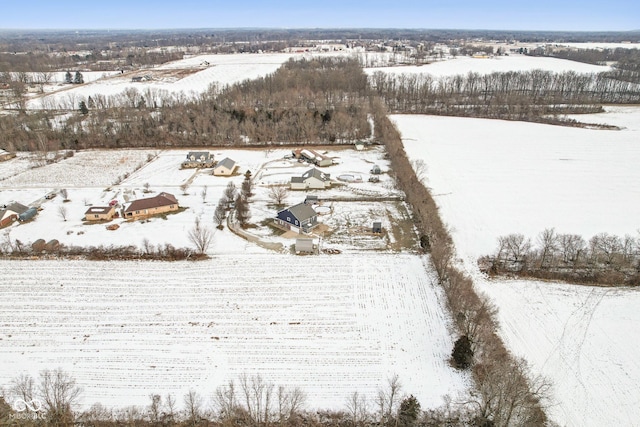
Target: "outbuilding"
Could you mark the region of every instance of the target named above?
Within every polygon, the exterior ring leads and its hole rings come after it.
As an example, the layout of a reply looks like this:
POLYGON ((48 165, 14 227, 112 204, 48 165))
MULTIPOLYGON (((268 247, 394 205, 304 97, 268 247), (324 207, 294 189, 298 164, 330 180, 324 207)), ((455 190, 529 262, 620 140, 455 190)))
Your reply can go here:
POLYGON ((295 244, 295 252, 296 254, 303 253, 314 253, 314 240, 310 238, 297 238, 295 244))

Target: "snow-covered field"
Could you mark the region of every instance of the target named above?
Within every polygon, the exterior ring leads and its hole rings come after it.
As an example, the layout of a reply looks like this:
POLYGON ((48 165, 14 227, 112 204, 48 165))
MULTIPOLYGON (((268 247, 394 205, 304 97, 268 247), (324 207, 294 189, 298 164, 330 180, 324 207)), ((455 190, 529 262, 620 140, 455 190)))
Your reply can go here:
POLYGON ((401 66, 366 68, 365 71, 369 76, 378 71, 390 74, 430 74, 436 77, 452 76, 472 72, 483 74, 489 74, 495 72, 524 71, 539 69, 558 73, 572 71, 580 73, 595 73, 608 71, 611 67, 586 64, 562 59, 542 57, 533 57, 521 55, 513 55, 491 58, 475 58, 462 56, 419 66, 401 66))
POLYGON ((147 69, 140 70, 135 73, 115 74, 107 72, 103 78, 86 80, 86 84, 75 86, 67 85, 57 92, 39 97, 28 102, 28 108, 38 109, 46 107, 51 108, 58 106, 75 109, 80 100, 87 100, 89 96, 103 95, 110 96, 121 94, 128 89, 135 89, 142 93, 148 91, 165 92, 169 94, 176 94, 181 93, 188 97, 200 94, 208 89, 211 84, 216 84, 221 87, 248 79, 253 79, 274 72, 294 54, 262 54, 258 55, 240 54, 233 55, 201 55, 147 69), (140 76, 149 74, 154 78, 150 81, 132 82, 132 76, 140 76), (181 74, 181 70, 188 71, 185 75, 181 74))
POLYGON ((498 236, 514 233, 522 233, 533 238, 545 228, 554 227, 560 232, 581 234, 586 240, 596 233, 605 232, 622 236, 626 234, 635 235, 640 226, 640 142, 640 109, 633 107, 612 107, 604 114, 575 117, 586 122, 598 122, 621 126, 622 130, 596 130, 497 120, 426 116, 392 116, 401 132, 409 158, 424 159, 428 169, 426 184, 432 189, 445 221, 451 226, 458 253, 473 262, 480 256, 492 253, 496 247, 498 236))
POLYGON ((406 393, 413 393, 424 407, 439 406, 445 393, 454 396, 465 391, 470 380, 447 364, 452 342, 439 288, 432 283, 431 268, 423 256, 395 254, 301 257, 272 254, 222 254, 209 261, 192 263, 51 261, 2 261, 3 277, 0 287, 0 384, 7 384, 12 378, 26 371, 35 375, 41 369, 63 366, 84 388, 82 403, 87 406, 97 401, 109 406, 147 405, 149 393, 175 394, 179 401, 190 388, 206 396, 217 387, 244 374, 260 374, 266 381, 306 391, 310 408, 343 408, 348 395, 358 390, 370 399, 392 374, 398 374, 406 393))
POLYGON ((481 119, 421 116, 392 116, 400 131, 409 157, 424 160, 427 166, 425 184, 431 188, 444 220, 450 228, 458 254, 480 290, 486 292, 498 306, 502 337, 512 352, 530 361, 534 373, 548 376, 554 384, 555 405, 550 408, 551 417, 562 426, 634 425, 640 414, 639 394, 640 366, 636 360, 640 348, 633 338, 640 325, 640 312, 635 308, 639 293, 634 289, 604 289, 530 281, 490 282, 479 274, 475 261, 479 256, 494 253, 498 236, 519 232, 534 239, 544 228, 555 227, 558 232, 580 234, 586 239, 599 232, 637 236, 640 214, 640 109, 636 107, 608 107, 605 114, 578 117, 581 121, 606 123, 623 127, 618 131, 585 129, 481 119))

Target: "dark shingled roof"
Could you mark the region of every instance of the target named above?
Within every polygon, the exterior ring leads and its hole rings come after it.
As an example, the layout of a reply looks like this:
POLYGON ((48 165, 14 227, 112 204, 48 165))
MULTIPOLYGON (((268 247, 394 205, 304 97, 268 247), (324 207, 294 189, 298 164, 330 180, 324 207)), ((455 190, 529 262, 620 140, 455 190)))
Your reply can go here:
POLYGON ((91 206, 85 213, 85 215, 90 214, 106 214, 110 212, 110 211, 115 208, 111 206, 91 206))
POLYGON ((143 210, 153 208, 175 204, 178 204, 177 200, 173 194, 163 192, 154 197, 136 200, 131 203, 125 212, 134 212, 139 210, 143 210))

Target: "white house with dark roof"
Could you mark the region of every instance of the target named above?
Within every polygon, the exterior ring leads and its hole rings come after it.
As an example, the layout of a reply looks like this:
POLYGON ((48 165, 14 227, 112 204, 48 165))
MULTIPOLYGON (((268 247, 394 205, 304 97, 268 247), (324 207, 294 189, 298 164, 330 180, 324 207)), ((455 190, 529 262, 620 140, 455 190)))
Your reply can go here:
POLYGON ((316 212, 310 205, 303 203, 299 203, 299 204, 289 207, 278 212, 275 219, 275 223, 287 229, 307 233, 309 232, 318 225, 316 212))
POLYGON ((231 176, 235 171, 238 166, 235 161, 229 158, 225 158, 218 162, 215 166, 213 170, 213 175, 218 176, 231 176))
POLYGON ((330 174, 325 173, 315 168, 311 168, 299 177, 292 177, 291 179, 290 186, 291 190, 323 189, 330 188, 331 186, 331 181, 330 174))

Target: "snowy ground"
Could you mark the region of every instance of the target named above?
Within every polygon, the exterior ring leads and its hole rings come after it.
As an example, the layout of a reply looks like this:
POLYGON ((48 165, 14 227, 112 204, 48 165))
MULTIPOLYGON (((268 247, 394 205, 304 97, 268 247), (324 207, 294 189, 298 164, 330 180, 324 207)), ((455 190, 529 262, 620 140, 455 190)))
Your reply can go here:
POLYGON ((21 373, 62 366, 84 387, 83 405, 99 402, 109 406, 147 405, 149 393, 174 394, 180 399, 191 387, 208 397, 214 388, 243 374, 259 374, 268 381, 289 387, 301 387, 308 395, 308 404, 313 408, 343 408, 348 395, 357 390, 371 399, 389 376, 398 373, 406 392, 414 394, 425 408, 441 405, 443 394, 455 395, 465 391, 470 379, 451 368, 447 361, 453 343, 447 331, 449 321, 442 307, 443 296, 432 282, 431 268, 423 257, 415 255, 363 255, 303 257, 248 253, 217 256, 209 261, 196 263, 48 261, 3 261, 0 307, 0 385, 21 373))
POLYGON ((599 232, 637 236, 640 214, 640 148, 638 141, 640 109, 635 107, 608 107, 605 114, 578 117, 581 121, 606 123, 623 127, 620 131, 594 130, 495 120, 422 116, 394 116, 410 158, 424 160, 427 166, 426 183, 431 189, 454 239, 458 255, 480 290, 485 292, 498 304, 501 334, 510 350, 531 362, 534 373, 548 376, 554 384, 555 405, 549 412, 558 424, 572 426, 633 425, 640 415, 637 387, 640 371, 636 356, 640 351, 636 340, 631 339, 640 324, 640 313, 635 309, 638 292, 633 289, 596 289, 582 286, 550 284, 532 281, 488 282, 478 272, 474 260, 495 250, 497 236, 520 232, 534 239, 544 228, 555 227, 559 232, 580 234, 586 239, 599 232))
POLYGON ((640 377, 640 342, 634 338, 640 328, 640 317, 637 308, 640 303, 640 292, 636 289, 609 289, 531 281, 494 281, 476 280, 476 284, 499 306, 500 334, 515 355, 526 358, 535 372, 545 376, 553 381, 553 401, 549 411, 553 419, 563 426, 637 426, 640 411, 640 395, 637 390, 640 377))

